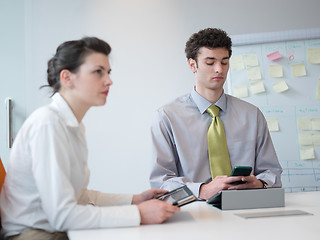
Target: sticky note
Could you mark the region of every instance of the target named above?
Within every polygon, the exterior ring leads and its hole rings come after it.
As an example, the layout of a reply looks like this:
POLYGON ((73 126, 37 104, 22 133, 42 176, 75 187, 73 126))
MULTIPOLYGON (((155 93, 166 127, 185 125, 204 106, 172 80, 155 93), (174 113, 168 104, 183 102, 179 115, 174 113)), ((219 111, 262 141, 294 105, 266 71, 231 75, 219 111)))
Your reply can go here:
POLYGON ((269 76, 273 78, 276 78, 283 77, 283 66, 281 65, 270 65, 269 68, 269 76))
POLYGON ((273 89, 278 93, 280 93, 288 90, 289 88, 285 81, 283 80, 280 81, 273 84, 272 85, 273 89))
POLYGON ((301 160, 315 159, 314 147, 312 146, 303 146, 305 147, 301 147, 300 150, 300 156, 301 160))
POLYGON ((308 48, 307 55, 308 62, 312 64, 320 64, 320 48, 308 48))
POLYGON ((268 118, 267 120, 266 118, 268 128, 270 132, 275 132, 279 131, 279 126, 278 119, 276 119, 268 118))
POLYGON ((318 79, 317 88, 317 94, 316 92, 317 99, 320 99, 320 78, 318 79))
POLYGON ((243 86, 235 86, 234 89, 234 96, 240 98, 244 98, 248 97, 248 89, 246 85, 241 85, 243 86))
POLYGON ((242 55, 235 55, 231 57, 230 60, 230 66, 232 70, 243 70, 244 68, 243 58, 242 55))
POLYGON ((258 58, 256 54, 252 54, 248 55, 245 55, 245 58, 246 66, 257 66, 259 65, 258 58))
POLYGON ((299 144, 302 145, 313 145, 312 137, 312 133, 310 132, 303 132, 299 133, 299 144))
POLYGON ((257 94, 265 92, 265 89, 262 81, 258 81, 256 82, 250 83, 250 88, 253 94, 257 94))
POLYGON ((260 80, 261 78, 261 76, 260 67, 249 67, 251 68, 247 68, 247 73, 249 81, 250 80, 260 80))
POLYGON ((319 131, 320 129, 320 118, 312 118, 311 120, 311 124, 312 130, 316 130, 319 131))
POLYGON ((293 76, 298 77, 306 76, 306 69, 304 64, 302 63, 300 64, 292 64, 291 67, 292 72, 293 76))
POLYGON ((301 130, 312 130, 311 123, 310 119, 308 118, 298 118, 298 129, 301 130))
POLYGON ((312 134, 312 142, 314 146, 320 146, 320 134, 312 134))
POLYGON ((275 51, 275 52, 268 54, 267 57, 270 61, 274 61, 279 59, 283 57, 282 56, 279 51, 275 51))

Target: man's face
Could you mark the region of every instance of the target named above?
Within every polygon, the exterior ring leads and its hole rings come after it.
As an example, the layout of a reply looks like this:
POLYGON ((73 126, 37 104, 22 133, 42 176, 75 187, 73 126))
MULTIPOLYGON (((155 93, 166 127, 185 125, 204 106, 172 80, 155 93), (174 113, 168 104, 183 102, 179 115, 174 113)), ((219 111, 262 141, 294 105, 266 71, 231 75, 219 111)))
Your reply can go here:
POLYGON ((216 48, 212 49, 204 47, 200 48, 198 53, 197 62, 193 59, 189 59, 189 64, 192 70, 195 74, 196 82, 196 88, 197 92, 208 91, 206 90, 222 91, 227 75, 229 67, 229 51, 225 48, 216 48))

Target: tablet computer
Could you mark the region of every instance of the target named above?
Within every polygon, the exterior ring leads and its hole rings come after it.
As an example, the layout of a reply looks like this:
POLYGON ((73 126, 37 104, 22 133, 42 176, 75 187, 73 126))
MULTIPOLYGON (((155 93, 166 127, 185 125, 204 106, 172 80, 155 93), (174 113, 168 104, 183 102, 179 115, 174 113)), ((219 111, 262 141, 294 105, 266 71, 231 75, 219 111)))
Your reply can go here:
POLYGON ((207 200, 207 203, 219 208, 221 208, 221 202, 222 198, 221 200, 222 191, 220 191, 218 192, 207 200))
POLYGON ((173 203, 173 205, 179 206, 180 207, 187 204, 197 200, 197 199, 193 194, 190 189, 186 186, 182 186, 184 187, 180 187, 167 193, 158 197, 157 199, 173 203))

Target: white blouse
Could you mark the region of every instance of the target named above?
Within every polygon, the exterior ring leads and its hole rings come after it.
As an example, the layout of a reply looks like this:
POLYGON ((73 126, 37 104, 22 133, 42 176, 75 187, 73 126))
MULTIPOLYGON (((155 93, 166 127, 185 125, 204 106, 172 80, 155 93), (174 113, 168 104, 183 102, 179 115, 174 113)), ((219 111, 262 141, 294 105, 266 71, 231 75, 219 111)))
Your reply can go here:
POLYGON ((87 189, 90 174, 87 164, 88 153, 83 124, 79 123, 71 110, 60 94, 56 93, 51 104, 38 109, 25 121, 14 142, 12 149, 5 183, 1 192, 0 200, 2 225, 6 236, 16 235, 30 228, 43 229, 50 232, 78 229, 100 228, 126 226, 136 226, 140 224, 140 215, 137 206, 131 204, 132 194, 107 194, 87 189))

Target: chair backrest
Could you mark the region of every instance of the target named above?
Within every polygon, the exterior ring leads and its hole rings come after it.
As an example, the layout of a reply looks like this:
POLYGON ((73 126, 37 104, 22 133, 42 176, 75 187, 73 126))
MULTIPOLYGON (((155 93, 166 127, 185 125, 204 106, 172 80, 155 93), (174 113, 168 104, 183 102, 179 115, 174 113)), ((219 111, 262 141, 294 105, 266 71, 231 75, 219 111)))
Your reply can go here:
POLYGON ((2 162, 1 157, 0 160, 0 193, 5 179, 6 173, 5 169, 2 162))
MULTIPOLYGON (((2 186, 3 186, 6 174, 6 172, 1 159, 0 157, 0 191, 1 193, 2 186)), ((2 229, 1 216, 0 218, 0 240, 3 240, 4 238, 4 237, 2 233, 2 229)))

